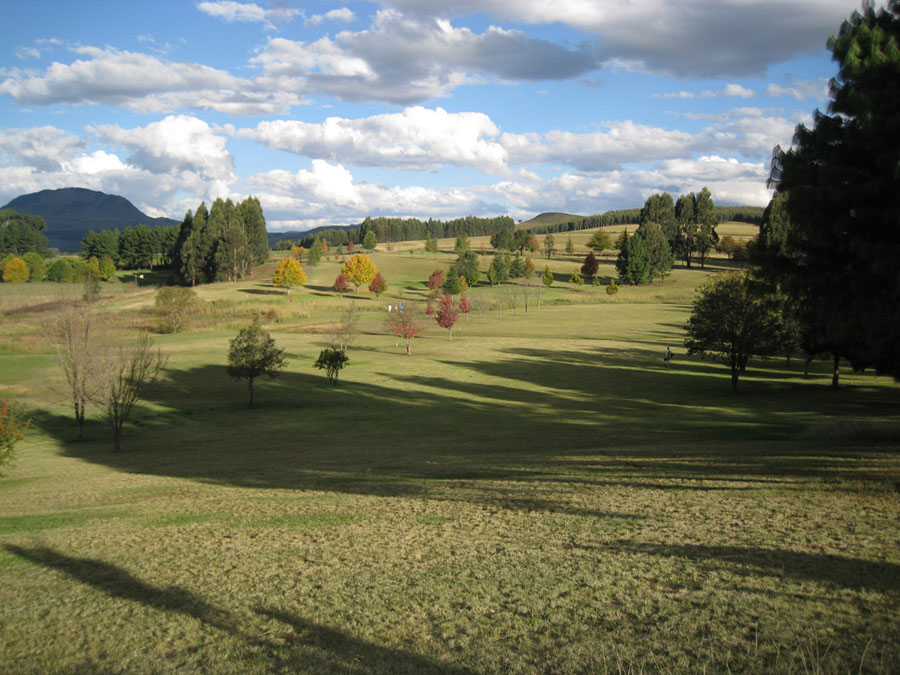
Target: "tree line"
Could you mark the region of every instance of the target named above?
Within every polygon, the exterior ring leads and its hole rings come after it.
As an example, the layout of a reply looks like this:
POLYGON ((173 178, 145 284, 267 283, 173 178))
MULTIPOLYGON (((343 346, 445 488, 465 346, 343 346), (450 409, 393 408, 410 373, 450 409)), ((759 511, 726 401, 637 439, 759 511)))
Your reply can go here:
POLYGON ((308 234, 301 239, 293 240, 282 240, 273 245, 273 250, 290 250, 291 246, 301 246, 310 250, 317 239, 323 240, 330 246, 345 246, 349 243, 362 244, 370 231, 379 242, 391 243, 402 241, 412 241, 455 237, 463 233, 470 236, 489 235, 506 228, 513 229, 515 225, 514 219, 508 216, 485 218, 470 216, 446 221, 431 219, 424 221, 415 218, 367 217, 359 226, 348 228, 330 228, 308 234))
POLYGON ((151 269, 157 266, 170 267, 175 259, 176 245, 179 229, 174 226, 151 227, 143 223, 133 227, 111 230, 89 231, 81 241, 81 253, 83 258, 87 260, 94 258, 101 260, 109 258, 121 269, 151 269))

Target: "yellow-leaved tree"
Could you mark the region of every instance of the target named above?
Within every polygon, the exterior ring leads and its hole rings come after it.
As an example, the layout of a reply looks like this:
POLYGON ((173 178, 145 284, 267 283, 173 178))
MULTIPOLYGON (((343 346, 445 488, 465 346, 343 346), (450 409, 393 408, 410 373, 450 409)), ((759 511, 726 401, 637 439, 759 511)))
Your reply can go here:
POLYGON ((301 286, 305 284, 307 280, 307 275, 298 261, 295 258, 289 257, 282 260, 278 265, 273 276, 273 285, 276 287, 286 287, 289 295, 291 292, 291 288, 297 286, 301 286))
POLYGON ((2 271, 2 278, 4 282, 23 283, 29 281, 29 272, 27 264, 22 258, 14 257, 8 261, 2 271))
POLYGON ((378 272, 378 268, 367 255, 361 254, 354 254, 342 267, 341 273, 345 275, 349 281, 355 285, 357 294, 361 285, 367 284, 373 280, 378 272))

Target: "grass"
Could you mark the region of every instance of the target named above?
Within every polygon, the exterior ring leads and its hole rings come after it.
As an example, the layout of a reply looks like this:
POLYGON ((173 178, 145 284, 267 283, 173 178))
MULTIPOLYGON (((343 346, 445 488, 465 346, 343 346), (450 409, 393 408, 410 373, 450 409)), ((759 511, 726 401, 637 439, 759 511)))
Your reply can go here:
MULTIPOLYGON (((125 453, 112 454, 108 431, 91 418, 85 443, 75 443, 69 410, 52 391, 58 376, 38 319, 26 310, 5 314, 0 339, 34 341, 34 353, 0 353, 3 394, 30 411, 34 426, 0 492, 0 667, 5 672, 632 672, 893 672, 900 661, 900 489, 897 416, 900 386, 871 374, 848 374, 836 392, 829 387, 828 363, 815 363, 807 381, 798 362, 754 361, 736 397, 722 365, 686 357, 680 345, 693 291, 707 271, 677 269, 665 283, 621 290, 612 300, 600 289, 577 289, 561 281, 544 294, 541 311, 493 311, 458 322, 452 342, 436 325, 415 341, 411 356, 384 329, 384 304, 424 297, 424 279, 450 256, 378 252, 373 256, 392 287, 385 298, 340 298, 327 290, 340 265, 332 260, 309 270, 309 285, 289 300, 266 283, 266 270, 246 282, 198 287, 203 306, 182 334, 156 336, 170 363, 125 431, 125 453), (285 373, 257 384, 258 409, 246 408, 246 387, 225 375, 224 354, 237 326, 272 308, 280 316, 266 325, 290 359, 285 373), (311 367, 330 323, 350 301, 364 309, 347 368, 335 387, 311 367), (666 371, 660 358, 667 343, 677 352, 674 367, 666 371)), ((153 324, 151 292, 123 284, 103 297, 98 310, 125 326, 153 324)), ((14 310, 44 302, 38 289, 18 300, 0 284, 0 305, 14 310)), ((549 262, 561 274, 574 263, 563 256, 549 262)), ((477 289, 499 305, 501 289, 477 289)))

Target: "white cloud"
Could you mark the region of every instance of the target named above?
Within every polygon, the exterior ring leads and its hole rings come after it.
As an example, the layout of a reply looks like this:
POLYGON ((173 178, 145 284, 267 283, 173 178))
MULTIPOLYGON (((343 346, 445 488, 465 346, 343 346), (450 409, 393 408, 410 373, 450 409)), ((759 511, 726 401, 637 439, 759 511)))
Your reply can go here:
POLYGON ((769 84, 766 90, 766 95, 773 97, 792 97, 800 101, 812 100, 821 102, 826 100, 828 96, 828 81, 824 79, 812 81, 797 81, 786 87, 775 83, 769 84))
POLYGON ((236 133, 239 137, 252 139, 269 147, 307 156, 360 166, 374 166, 410 170, 435 170, 444 165, 469 166, 488 173, 506 173, 507 152, 495 139, 500 131, 487 115, 480 113, 450 113, 440 108, 432 110, 420 107, 410 107, 401 113, 380 115, 356 120, 332 117, 319 124, 283 120, 260 123, 255 129, 243 129, 236 133))
POLYGON ((720 90, 706 90, 699 93, 684 91, 672 92, 653 96, 665 99, 706 99, 718 97, 729 97, 752 98, 756 96, 756 92, 741 85, 734 83, 730 83, 720 90))
POLYGON ((3 165, 18 162, 30 165, 41 171, 51 171, 59 169, 62 161, 74 153, 84 148, 84 143, 81 139, 62 130, 51 126, 28 129, 8 129, 0 130, 0 153, 5 154, 3 165))
POLYGON ((311 16, 305 21, 305 25, 315 26, 321 24, 326 21, 330 21, 344 23, 350 23, 354 21, 356 17, 355 13, 347 7, 331 10, 323 15, 319 14, 311 16))
POLYGON ((696 141, 695 137, 689 133, 637 124, 631 121, 605 123, 603 131, 582 134, 556 130, 541 134, 503 134, 499 139, 509 154, 509 164, 563 163, 587 171, 608 170, 617 169, 628 163, 642 163, 691 153, 696 141))
POLYGON ((79 47, 76 51, 86 57, 69 64, 55 62, 41 75, 17 70, 0 83, 0 94, 7 94, 23 105, 78 104, 102 104, 122 107, 139 112, 166 112, 180 108, 202 108, 233 114, 255 114, 283 112, 300 101, 295 95, 274 91, 269 92, 258 89, 249 81, 201 64, 164 61, 148 55, 109 48, 79 47))
POLYGON ((589 43, 570 49, 511 30, 493 27, 478 35, 470 29, 453 27, 448 21, 420 22, 409 19, 394 11, 379 11, 368 30, 357 32, 342 31, 332 39, 327 37, 312 43, 273 38, 253 60, 264 72, 257 82, 269 89, 303 94, 322 93, 347 101, 382 101, 398 104, 410 104, 444 96, 460 85, 488 76, 505 80, 562 80, 585 74, 600 66, 595 47, 589 43))
POLYGON ((234 159, 226 149, 226 138, 215 133, 206 122, 195 117, 186 115, 170 116, 141 128, 125 129, 115 125, 102 125, 90 129, 106 142, 125 148, 131 152, 128 160, 130 164, 153 173, 174 173, 182 171, 195 172, 208 179, 231 180, 234 174, 234 159))
POLYGON ((312 160, 310 170, 303 169, 295 173, 282 170, 269 171, 252 176, 246 182, 262 203, 270 229, 305 229, 322 224, 357 223, 371 213, 425 218, 430 217, 446 218, 457 217, 463 213, 504 213, 505 205, 485 202, 474 188, 446 188, 441 190, 417 186, 385 186, 380 184, 356 183, 351 173, 341 165, 329 163, 323 160, 312 160))
POLYGON ((303 14, 300 10, 284 7, 280 7, 273 9, 266 9, 254 3, 243 3, 230 0, 218 0, 212 1, 199 2, 196 8, 209 15, 230 22, 262 23, 271 28, 275 22, 289 21, 298 15, 303 14))

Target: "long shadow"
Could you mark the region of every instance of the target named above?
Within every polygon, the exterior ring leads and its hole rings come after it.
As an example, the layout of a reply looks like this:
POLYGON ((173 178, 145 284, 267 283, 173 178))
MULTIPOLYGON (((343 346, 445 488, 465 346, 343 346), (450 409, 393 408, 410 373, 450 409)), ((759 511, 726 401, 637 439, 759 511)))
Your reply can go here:
POLYGON ((32 424, 63 442, 64 454, 129 472, 188 478, 217 484, 290 489, 315 489, 370 495, 450 497, 436 481, 471 479, 484 482, 465 499, 505 504, 505 508, 556 511, 569 510, 551 498, 534 501, 498 500, 485 480, 569 482, 580 477, 593 484, 655 488, 664 480, 723 481, 741 490, 754 480, 817 477, 871 478, 859 444, 849 447, 812 441, 740 446, 740 453, 729 449, 733 437, 745 441, 795 438, 799 420, 807 419, 809 410, 877 414, 895 410, 900 393, 893 389, 861 389, 819 402, 817 388, 804 385, 786 389, 757 381, 751 394, 735 397, 728 391, 727 376, 717 375, 713 365, 694 363, 666 372, 656 352, 636 350, 629 352, 598 348, 584 351, 510 350, 506 359, 450 363, 460 378, 394 373, 382 375, 382 384, 342 379, 336 386, 314 372, 285 372, 277 380, 260 380, 256 387, 256 409, 247 409, 246 384, 228 378, 224 364, 173 371, 148 391, 149 405, 137 407, 125 432, 124 453, 111 452, 108 431, 95 423, 88 428, 89 442, 75 444, 71 420, 66 415, 38 410, 32 424), (624 463, 606 454, 609 448, 618 457, 635 457, 636 462, 624 463), (468 370, 490 377, 470 377, 468 370))
POLYGON ((252 660, 262 658, 273 671, 310 669, 314 672, 350 672, 355 669, 365 672, 430 673, 448 673, 462 675, 471 671, 402 650, 381 646, 286 612, 263 608, 253 609, 257 614, 290 626, 295 633, 288 643, 270 642, 247 630, 232 612, 209 603, 190 591, 177 587, 159 587, 140 580, 122 568, 100 560, 65 555, 47 547, 26 548, 6 543, 6 551, 24 560, 62 573, 74 580, 92 587, 112 597, 138 603, 165 612, 187 615, 211 627, 224 631, 253 646, 265 645, 264 656, 246 656, 252 660))
POLYGON ((618 540, 608 544, 581 547, 588 549, 600 549, 662 557, 681 557, 700 563, 716 563, 727 567, 731 572, 746 576, 769 576, 812 581, 854 590, 867 589, 882 593, 895 593, 900 591, 900 564, 885 562, 876 562, 832 555, 753 547, 696 545, 692 544, 641 543, 630 540, 618 540))
POLYGON ((117 566, 96 559, 71 557, 45 547, 27 549, 7 543, 4 548, 10 553, 30 562, 59 571, 78 581, 98 589, 110 596, 137 602, 156 609, 188 615, 213 627, 235 634, 239 632, 236 623, 229 613, 210 604, 188 591, 177 587, 162 588, 143 582, 117 566))
POLYGON ((464 675, 476 672, 468 669, 448 664, 400 650, 384 647, 358 639, 340 631, 307 620, 291 613, 274 609, 261 608, 254 610, 257 614, 290 626, 294 632, 294 641, 301 643, 305 649, 314 648, 318 658, 315 664, 316 672, 334 672, 351 673, 355 671, 366 673, 446 673, 452 675, 464 675))

